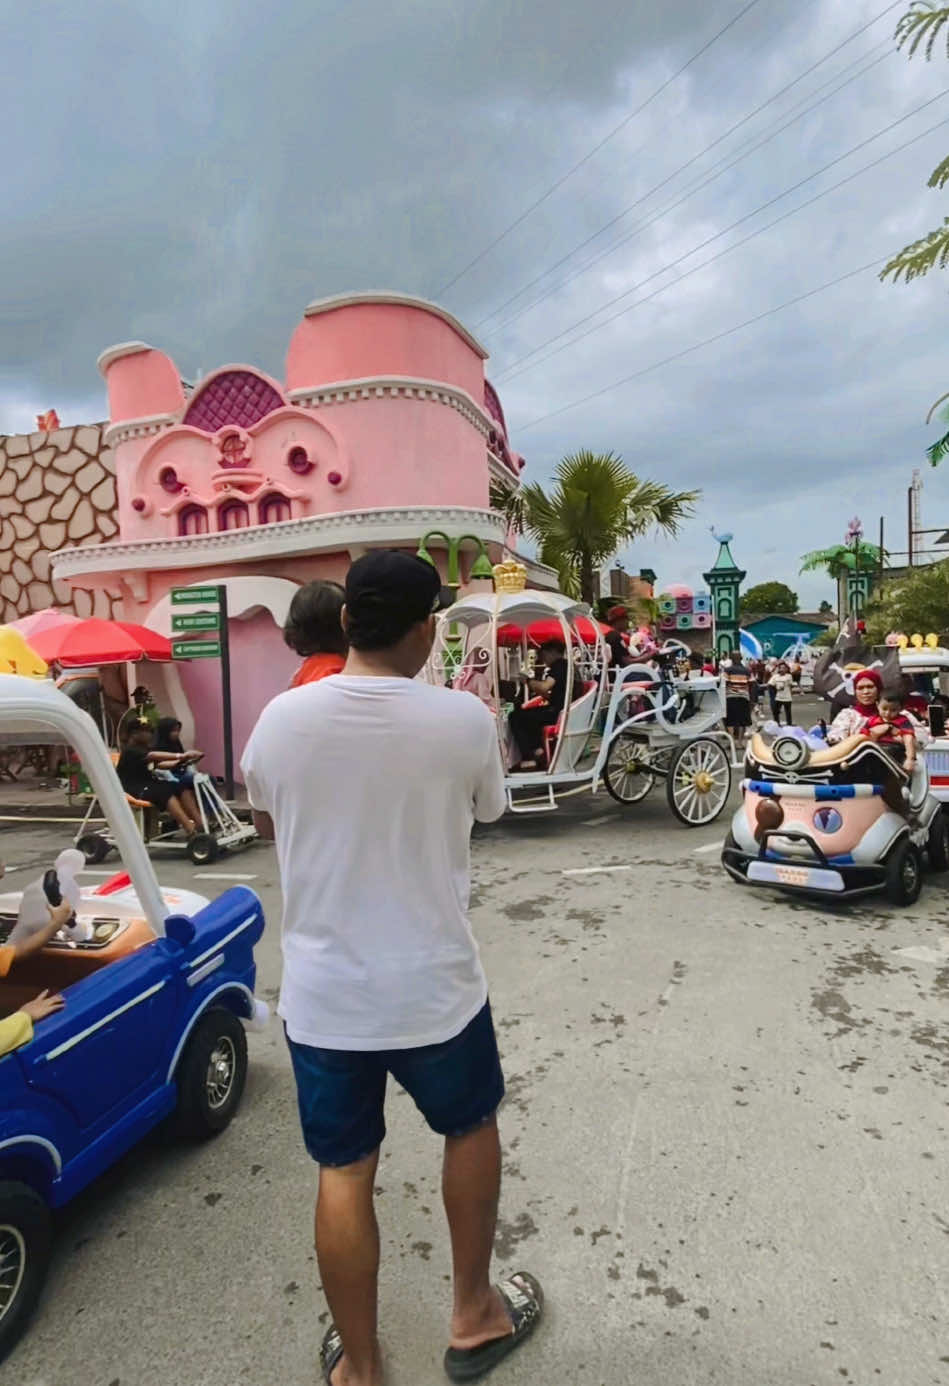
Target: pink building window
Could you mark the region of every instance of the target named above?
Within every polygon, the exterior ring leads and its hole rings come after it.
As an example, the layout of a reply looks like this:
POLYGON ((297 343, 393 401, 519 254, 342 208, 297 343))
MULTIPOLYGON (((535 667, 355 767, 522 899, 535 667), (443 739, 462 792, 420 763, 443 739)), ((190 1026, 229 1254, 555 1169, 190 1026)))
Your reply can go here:
POLYGON ((223 531, 234 530, 248 527, 250 523, 249 511, 246 503, 239 501, 229 501, 220 507, 218 514, 218 530, 223 531))
POLYGON ((207 534, 209 529, 207 512, 202 506, 193 505, 183 508, 178 514, 178 527, 179 535, 183 537, 207 534))
POLYGON ((284 522, 292 519, 291 504, 287 498, 278 493, 272 493, 265 496, 261 501, 259 507, 259 523, 263 524, 284 522))

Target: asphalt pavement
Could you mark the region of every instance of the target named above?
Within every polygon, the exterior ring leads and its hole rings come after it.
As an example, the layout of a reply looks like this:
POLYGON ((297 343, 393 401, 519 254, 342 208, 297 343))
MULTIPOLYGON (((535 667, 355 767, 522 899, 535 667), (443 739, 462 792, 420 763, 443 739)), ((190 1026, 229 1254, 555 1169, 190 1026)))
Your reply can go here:
MULTIPOLYGON (((661 1386, 714 1383, 743 1386, 903 1386, 949 1383, 947 1121, 949 1098, 949 940, 946 884, 930 879, 917 906, 901 911, 880 900, 831 909, 741 888, 724 877, 717 858, 728 815, 712 828, 689 832, 674 822, 660 793, 624 812, 604 796, 577 798, 552 815, 503 820, 475 836, 473 917, 489 976, 509 1089, 502 1115, 505 1176, 496 1252, 499 1270, 530 1269, 544 1282, 549 1308, 536 1337, 493 1375, 498 1385, 661 1386)), ((230 1129, 209 1145, 183 1149, 153 1140, 140 1147, 61 1215, 49 1285, 28 1336, 0 1370, 0 1382, 26 1386, 308 1386, 319 1381, 316 1352, 327 1320, 311 1246, 315 1173, 299 1140, 290 1067, 278 1023, 250 1038, 251 1070, 243 1105, 230 1129)), ((383 1242, 381 1320, 391 1386, 439 1384, 449 1305, 449 1250, 439 1199, 439 1147, 402 1091, 391 1090, 377 1194, 383 1242)), ((273 1004, 279 983, 279 894, 272 848, 260 844, 200 872, 180 857, 155 857, 159 880, 216 894, 238 875, 262 895, 270 926, 258 950, 259 993, 273 1004)), ((3 855, 27 881, 62 845, 53 828, 26 825, 5 830, 3 855)))

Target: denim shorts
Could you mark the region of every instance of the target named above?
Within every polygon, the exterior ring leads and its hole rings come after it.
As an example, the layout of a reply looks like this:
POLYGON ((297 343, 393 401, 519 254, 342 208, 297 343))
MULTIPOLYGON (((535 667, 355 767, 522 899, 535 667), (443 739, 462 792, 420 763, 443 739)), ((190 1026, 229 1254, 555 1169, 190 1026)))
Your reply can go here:
POLYGON ((348 1051, 317 1048, 300 1044, 287 1037, 297 1087, 298 1103, 305 1144, 310 1156, 321 1165, 340 1168, 366 1158, 380 1146, 386 1134, 383 1107, 389 1073, 412 1098, 433 1132, 448 1137, 464 1135, 489 1121, 504 1098, 504 1083, 489 1002, 475 1017, 458 1035, 442 1043, 408 1049, 379 1051, 348 1051))

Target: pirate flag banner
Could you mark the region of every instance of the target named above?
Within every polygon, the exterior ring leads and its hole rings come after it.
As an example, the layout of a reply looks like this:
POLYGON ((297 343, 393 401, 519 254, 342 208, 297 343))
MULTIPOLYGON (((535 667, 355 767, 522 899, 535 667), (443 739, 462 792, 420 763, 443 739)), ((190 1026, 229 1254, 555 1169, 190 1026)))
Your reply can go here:
POLYGON ((869 646, 859 637, 842 632, 837 643, 815 662, 813 674, 814 692, 830 701, 834 713, 854 704, 854 675, 865 669, 875 669, 879 674, 886 689, 899 689, 902 678, 898 648, 887 648, 881 654, 869 646))

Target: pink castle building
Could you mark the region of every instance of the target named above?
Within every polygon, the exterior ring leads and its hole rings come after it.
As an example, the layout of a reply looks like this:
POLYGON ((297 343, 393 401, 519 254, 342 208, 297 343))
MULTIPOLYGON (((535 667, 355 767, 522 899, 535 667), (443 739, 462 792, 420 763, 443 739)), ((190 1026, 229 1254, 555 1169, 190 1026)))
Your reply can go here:
MULTIPOLYGON (((114 452, 119 536, 114 541, 60 550, 52 557, 53 578, 74 588, 106 592, 126 617, 170 634, 170 588, 223 582, 227 585, 234 689, 234 743, 238 756, 263 703, 286 686, 298 661, 282 642, 281 628, 296 586, 314 578, 342 579, 352 561, 372 547, 418 548, 422 536, 438 530, 458 549, 461 586, 482 545, 494 561, 514 553, 502 516, 488 505, 490 484, 516 489, 524 460, 511 449, 500 401, 484 374, 485 351, 455 317, 434 304, 402 295, 361 293, 310 304, 290 340, 283 383, 247 365, 221 367, 189 390, 169 356, 138 341, 104 351, 98 364, 107 384, 110 420, 104 441, 114 452)), ((208 752, 210 768, 220 770, 220 673, 216 660, 201 660, 148 671, 160 706, 181 718, 187 739, 208 752)), ((554 572, 519 555, 528 565, 532 586, 556 587, 554 572)), ((427 547, 448 578, 448 545, 437 537, 427 547)))

